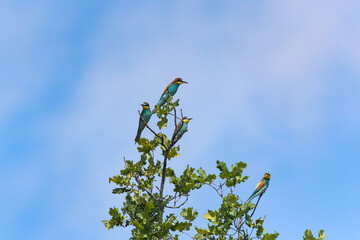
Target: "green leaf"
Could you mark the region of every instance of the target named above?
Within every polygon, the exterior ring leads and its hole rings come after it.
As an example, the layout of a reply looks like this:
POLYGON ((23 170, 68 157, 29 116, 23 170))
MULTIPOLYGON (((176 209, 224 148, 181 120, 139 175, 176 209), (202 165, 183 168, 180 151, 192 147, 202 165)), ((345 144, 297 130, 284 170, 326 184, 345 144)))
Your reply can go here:
POLYGON ((174 178, 175 177, 176 178, 174 170, 170 168, 166 168, 166 177, 174 178))
POLYGON ((144 226, 140 224, 138 220, 133 220, 135 221, 132 221, 133 226, 138 227, 136 228, 144 229, 144 226))
POLYGON ((318 233, 319 237, 318 240, 322 240, 325 239, 325 235, 324 230, 320 230, 318 233))
POLYGON ((312 232, 308 229, 307 229, 304 234, 304 235, 303 239, 306 240, 315 240, 315 238, 313 236, 312 232))
POLYGON ((110 208, 109 213, 110 215, 116 217, 119 213, 119 212, 118 208, 113 207, 115 208, 110 208))
POLYGON ((187 208, 183 208, 181 213, 180 215, 186 220, 190 221, 194 221, 196 218, 198 214, 197 210, 193 211, 193 207, 189 207, 187 208))
POLYGON ((229 172, 225 162, 219 161, 217 161, 217 167, 220 171, 220 176, 223 180, 225 177, 228 173, 229 172))
POLYGON ((108 228, 108 230, 113 228, 115 224, 113 223, 115 222, 111 221, 104 220, 100 222, 102 222, 102 224, 103 222, 106 228, 107 230, 108 228))
POLYGON ((256 234, 258 238, 259 237, 263 234, 264 230, 264 228, 262 226, 258 226, 256 234))
POLYGON ((187 222, 179 222, 175 224, 174 224, 172 228, 170 229, 174 231, 176 230, 180 232, 184 231, 185 230, 190 230, 190 228, 192 225, 191 223, 187 222))
POLYGON ((157 127, 158 126, 160 130, 167 126, 168 119, 165 117, 161 117, 160 121, 157 123, 157 127))
POLYGON ((229 171, 229 170, 225 163, 220 161, 217 161, 217 167, 220 171, 220 173, 219 175, 221 179, 225 179, 226 181, 226 187, 234 187, 238 184, 245 181, 248 177, 247 176, 243 177, 242 178, 242 173, 245 168, 246 168, 247 164, 242 162, 239 162, 234 165, 231 166, 231 171, 229 171))
POLYGON ((207 176, 205 172, 202 168, 199 168, 197 171, 199 175, 199 177, 205 179, 207 176))
POLYGON ((123 187, 121 188, 117 188, 113 189, 112 193, 115 194, 121 194, 122 193, 131 191, 132 190, 125 188, 127 187, 123 187))
POLYGON ((266 240, 276 240, 277 238, 280 234, 276 232, 272 234, 268 233, 264 234, 263 238, 261 239, 266 240))
POLYGON ((312 230, 307 229, 304 234, 304 235, 303 239, 306 240, 321 240, 325 239, 325 237, 324 230, 320 230, 318 233, 319 236, 318 239, 314 237, 311 231, 312 230))
POLYGON ((130 182, 131 175, 125 174, 125 176, 123 176, 117 175, 112 178, 110 176, 109 181, 109 183, 113 182, 117 185, 123 186, 127 186, 131 183, 130 182))
POLYGON ((110 217, 111 215, 112 217, 110 221, 106 220, 101 221, 106 225, 104 226, 108 229, 114 228, 112 227, 116 226, 123 226, 124 221, 126 218, 126 217, 121 215, 119 212, 118 208, 113 207, 115 208, 110 208, 109 213, 110 217))
POLYGON ((181 100, 177 99, 172 105, 173 109, 174 108, 178 106, 179 106, 179 101, 181 100))
POLYGON ((181 155, 177 152, 180 150, 180 147, 178 146, 171 148, 168 154, 168 158, 170 161, 170 159, 175 157, 179 157, 181 155))
POLYGON ((214 211, 208 210, 208 213, 204 214, 204 218, 210 221, 210 222, 214 224, 218 224, 220 219, 219 218, 220 216, 218 212, 216 211, 214 211))
POLYGON ((151 210, 155 208, 155 205, 151 202, 146 202, 145 207, 149 210, 151 210))

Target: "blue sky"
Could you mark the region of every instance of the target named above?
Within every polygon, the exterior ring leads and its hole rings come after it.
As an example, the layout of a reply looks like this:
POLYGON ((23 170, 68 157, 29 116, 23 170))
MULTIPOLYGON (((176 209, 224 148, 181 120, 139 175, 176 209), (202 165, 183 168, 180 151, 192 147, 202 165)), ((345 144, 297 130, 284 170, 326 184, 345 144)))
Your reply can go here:
MULTIPOLYGON (((124 229, 106 230, 100 221, 108 218, 108 207, 121 206, 121 197, 112 195, 108 179, 122 168, 122 157, 137 159, 137 152, 133 142, 138 122, 137 111, 141 102, 156 103, 165 86, 177 76, 191 83, 181 87, 177 95, 186 114, 194 118, 181 143, 181 156, 170 163, 177 169, 185 168, 187 164, 204 168, 207 172, 215 171, 216 159, 231 164, 241 160, 249 164, 245 172, 251 178, 236 192, 246 199, 264 173, 268 171, 272 173, 271 184, 256 213, 257 217, 267 215, 265 227, 268 232, 279 231, 281 239, 300 239, 304 230, 309 228, 315 231, 324 229, 328 239, 359 239, 360 235, 356 230, 360 227, 357 184, 358 180, 360 135, 360 56, 359 1, 261 1, 249 3, 245 1, 108 1, 15 1, 3 0, 0 4, 0 77, 2 85, 0 97, 0 158, 2 194, 0 200, 0 239, 128 239, 130 232, 124 229)), ((211 190, 205 188, 196 192, 190 201, 202 214, 209 208, 215 208, 219 201, 211 190)))

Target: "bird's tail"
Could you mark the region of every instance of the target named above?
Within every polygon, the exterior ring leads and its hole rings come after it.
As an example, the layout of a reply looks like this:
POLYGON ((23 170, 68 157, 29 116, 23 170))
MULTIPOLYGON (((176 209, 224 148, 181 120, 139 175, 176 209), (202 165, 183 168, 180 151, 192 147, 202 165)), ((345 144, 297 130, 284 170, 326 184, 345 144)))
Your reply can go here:
POLYGON ((254 195, 253 193, 246 202, 248 202, 252 200, 252 199, 256 197, 255 193, 254 195))
POLYGON ((141 135, 141 131, 138 131, 137 136, 136 134, 135 142, 139 142, 141 135))

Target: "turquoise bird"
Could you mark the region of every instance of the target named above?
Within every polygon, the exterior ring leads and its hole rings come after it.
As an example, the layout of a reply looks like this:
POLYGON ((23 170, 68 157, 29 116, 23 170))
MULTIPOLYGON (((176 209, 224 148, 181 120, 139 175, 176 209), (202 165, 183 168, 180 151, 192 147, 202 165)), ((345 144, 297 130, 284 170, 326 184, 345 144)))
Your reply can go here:
POLYGON ((151 112, 149 104, 146 102, 145 102, 141 104, 141 105, 143 109, 141 113, 141 116, 139 120, 139 124, 137 134, 135 140, 135 142, 138 142, 140 140, 141 134, 146 125, 149 121, 151 117, 151 112), (144 122, 145 120, 146 124, 144 122))
POLYGON ((189 121, 193 118, 185 117, 187 116, 183 117, 181 121, 180 121, 176 127, 172 138, 174 141, 175 142, 179 140, 185 132, 187 132, 188 125, 189 121))
POLYGON ((270 180, 270 176, 271 176, 269 172, 266 172, 263 178, 257 185, 254 191, 247 201, 245 202, 251 201, 251 200, 259 195, 261 196, 266 190, 268 188, 270 180))
MULTIPOLYGON (((156 105, 161 107, 166 101, 170 96, 174 96, 175 95, 177 91, 179 86, 184 83, 188 84, 180 78, 177 78, 166 87, 157 104, 156 105)), ((155 107, 152 112, 153 114, 157 111, 155 107)))

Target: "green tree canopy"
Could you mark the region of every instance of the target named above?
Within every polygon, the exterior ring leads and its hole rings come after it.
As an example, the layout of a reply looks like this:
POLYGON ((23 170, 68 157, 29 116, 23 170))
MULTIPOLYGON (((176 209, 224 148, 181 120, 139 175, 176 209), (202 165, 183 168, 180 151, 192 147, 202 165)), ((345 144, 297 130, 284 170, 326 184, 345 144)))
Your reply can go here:
MULTIPOLYGON (((216 161, 217 173, 206 173, 203 168, 196 169, 188 165, 178 176, 174 170, 168 166, 170 161, 179 156, 180 148, 178 144, 179 139, 170 138, 161 131, 168 126, 168 118, 173 117, 175 127, 184 116, 178 113, 179 100, 173 101, 171 96, 162 107, 156 106, 157 110, 156 114, 159 119, 157 123, 158 131, 153 130, 147 123, 146 128, 154 134, 152 139, 141 138, 137 149, 140 155, 139 160, 135 161, 124 158, 124 168, 116 175, 108 179, 117 186, 113 190, 113 194, 125 194, 125 199, 121 208, 114 207, 109 209, 110 220, 102 221, 108 230, 116 226, 132 228, 132 239, 177 239, 181 236, 185 236, 200 240, 207 239, 213 239, 226 240, 239 239, 243 240, 250 239, 276 240, 280 233, 266 233, 263 226, 266 216, 256 219, 252 218, 261 199, 261 194, 255 204, 251 202, 245 202, 234 191, 249 178, 242 173, 248 164, 240 161, 228 167, 224 161, 216 161), (220 206, 216 209, 208 210, 202 217, 208 222, 207 227, 201 228, 193 225, 195 219, 199 217, 196 206, 188 206, 187 202, 193 191, 207 186, 218 194, 220 206), (158 148, 161 153, 161 161, 155 157, 155 152, 158 148), (170 184, 171 191, 165 192, 165 184, 170 184), (191 235, 189 231, 192 227, 195 234, 191 235)), ((319 238, 314 238, 310 230, 306 230, 303 240, 322 240, 325 236, 324 231, 319 231, 319 238)), ((174 134, 180 130, 174 127, 174 134)))

